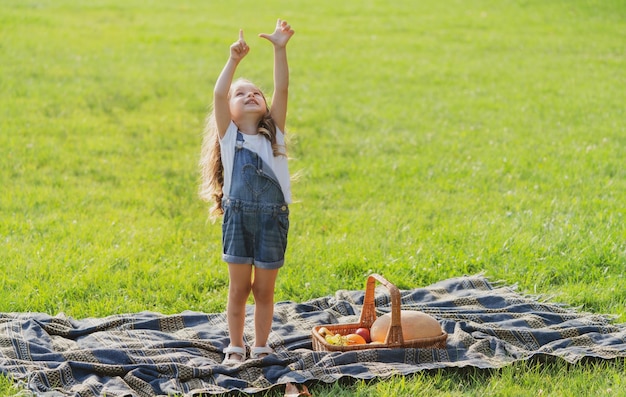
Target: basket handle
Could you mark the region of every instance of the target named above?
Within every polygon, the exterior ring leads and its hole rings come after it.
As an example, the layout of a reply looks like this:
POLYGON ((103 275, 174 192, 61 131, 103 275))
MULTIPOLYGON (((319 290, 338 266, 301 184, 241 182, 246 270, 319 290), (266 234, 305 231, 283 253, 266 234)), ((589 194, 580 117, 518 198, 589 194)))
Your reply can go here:
POLYGON ((386 337, 385 344, 390 345, 402 345, 404 341, 402 333, 401 320, 401 302, 399 289, 397 287, 382 276, 374 273, 369 276, 367 280, 363 307, 359 323, 370 329, 376 319, 375 302, 375 292, 376 280, 384 285, 389 291, 391 299, 391 323, 386 337))

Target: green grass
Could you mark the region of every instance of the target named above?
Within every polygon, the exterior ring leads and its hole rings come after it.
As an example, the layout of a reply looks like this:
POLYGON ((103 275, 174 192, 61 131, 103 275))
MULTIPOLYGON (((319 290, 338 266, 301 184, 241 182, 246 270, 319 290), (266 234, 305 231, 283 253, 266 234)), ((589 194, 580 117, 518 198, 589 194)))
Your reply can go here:
MULTIPOLYGON (((626 113, 626 43, 626 5, 618 0, 418 1, 300 1, 232 2, 107 0, 86 2, 4 0, 0 12, 0 305, 0 311, 63 313, 80 318, 146 310, 175 313, 188 309, 209 312, 224 311, 228 278, 220 256, 220 228, 207 221, 207 208, 197 197, 197 165, 203 120, 211 100, 212 87, 241 26, 252 50, 237 72, 270 89, 271 85, 271 47, 255 35, 272 29, 278 16, 289 20, 297 32, 290 44, 291 96, 288 123, 292 172, 300 175, 294 186, 288 259, 277 283, 276 300, 303 301, 342 289, 362 289, 367 273, 380 272, 401 288, 414 288, 453 276, 483 272, 492 279, 518 284, 522 292, 551 295, 553 299, 626 321, 626 113)), ((571 367, 559 362, 548 365, 518 364, 493 373, 441 371, 379 382, 314 386, 313 395, 413 395, 425 389, 431 395, 621 395, 626 373, 623 364, 583 364, 571 367)), ((15 390, 2 380, 0 390, 9 395, 15 390)))
POLYGON ((326 396, 345 397, 360 396, 364 397, 437 395, 448 396, 579 396, 589 395, 604 396, 623 396, 626 385, 624 374, 624 364, 600 363, 570 367, 554 364, 521 362, 496 371, 483 371, 475 369, 459 370, 442 370, 421 372, 409 378, 396 377, 380 382, 369 383, 360 381, 348 388, 339 383, 317 387, 314 396, 326 396), (612 376, 598 377, 597 372, 612 373, 612 376))

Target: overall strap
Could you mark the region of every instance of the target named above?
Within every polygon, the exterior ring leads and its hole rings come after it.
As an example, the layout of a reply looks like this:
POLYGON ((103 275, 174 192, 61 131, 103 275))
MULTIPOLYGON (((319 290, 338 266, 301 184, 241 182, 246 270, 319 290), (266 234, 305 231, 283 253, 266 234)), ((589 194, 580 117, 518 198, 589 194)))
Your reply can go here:
POLYGON ((238 129, 237 133, 236 144, 236 149, 242 149, 244 141, 243 135, 238 129))

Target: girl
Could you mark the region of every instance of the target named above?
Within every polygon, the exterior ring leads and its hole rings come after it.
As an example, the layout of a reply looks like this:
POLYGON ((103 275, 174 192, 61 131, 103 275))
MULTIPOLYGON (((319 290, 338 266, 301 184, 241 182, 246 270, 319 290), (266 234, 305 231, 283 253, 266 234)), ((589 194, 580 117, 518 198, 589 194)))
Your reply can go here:
POLYGON ((252 359, 262 357, 274 352, 267 344, 273 317, 275 283, 279 268, 283 265, 287 241, 289 205, 291 201, 290 183, 284 136, 287 108, 289 76, 286 45, 294 32, 286 21, 278 19, 275 30, 272 34, 259 34, 259 37, 269 40, 274 46, 274 91, 270 107, 260 89, 248 80, 240 79, 232 83, 236 68, 249 51, 241 29, 237 41, 230 46, 230 56, 215 84, 213 110, 208 119, 204 135, 201 164, 202 172, 201 198, 215 202, 211 213, 216 216, 223 215, 222 231, 223 259, 227 263, 230 279, 226 312, 231 344, 224 350, 224 364, 233 364, 246 361, 244 338, 245 306, 251 291, 255 302, 254 320, 255 326, 255 341, 250 350, 252 359))

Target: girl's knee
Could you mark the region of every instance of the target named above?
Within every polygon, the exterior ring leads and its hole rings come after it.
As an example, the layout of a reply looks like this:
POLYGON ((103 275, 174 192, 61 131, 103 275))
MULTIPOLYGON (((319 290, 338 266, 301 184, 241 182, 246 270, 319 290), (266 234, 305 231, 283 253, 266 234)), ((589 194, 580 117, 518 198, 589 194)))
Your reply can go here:
POLYGON ((233 285, 232 283, 229 287, 229 297, 231 300, 242 301, 246 302, 251 292, 251 285, 233 285))
POLYGON ((262 303, 269 304, 267 303, 273 304, 274 294, 274 289, 267 286, 260 286, 255 284, 253 285, 252 292, 256 303, 259 304, 264 304, 262 303))

